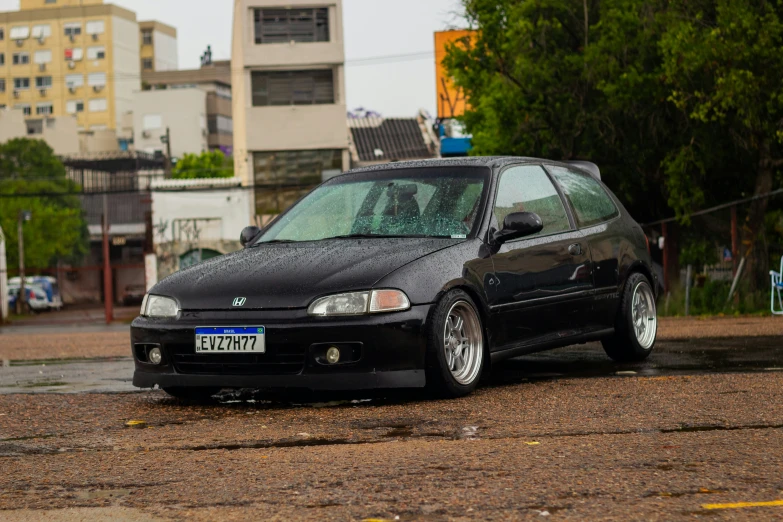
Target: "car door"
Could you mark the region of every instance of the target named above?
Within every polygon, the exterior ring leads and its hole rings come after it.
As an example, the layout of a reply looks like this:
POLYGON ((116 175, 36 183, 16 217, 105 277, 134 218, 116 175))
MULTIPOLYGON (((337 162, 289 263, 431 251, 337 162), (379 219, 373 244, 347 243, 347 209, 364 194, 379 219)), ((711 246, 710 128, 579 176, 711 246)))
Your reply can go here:
POLYGON ((544 336, 553 335, 578 325, 581 319, 580 308, 587 300, 592 289, 592 280, 587 242, 575 228, 572 220, 568 215, 563 197, 541 165, 514 165, 500 172, 494 205, 494 218, 499 226, 508 213, 527 211, 536 213, 541 217, 544 227, 538 234, 505 243, 492 253, 495 276, 487 290, 495 334, 495 346, 502 349, 503 345, 525 343, 544 336))
POLYGON ((593 284, 595 289, 592 306, 592 320, 596 327, 610 327, 614 324, 616 310, 619 303, 620 261, 624 243, 623 239, 626 232, 622 220, 617 219, 620 215, 619 210, 601 183, 589 175, 575 169, 558 166, 546 166, 562 190, 571 208, 579 230, 587 241, 593 266, 593 284))

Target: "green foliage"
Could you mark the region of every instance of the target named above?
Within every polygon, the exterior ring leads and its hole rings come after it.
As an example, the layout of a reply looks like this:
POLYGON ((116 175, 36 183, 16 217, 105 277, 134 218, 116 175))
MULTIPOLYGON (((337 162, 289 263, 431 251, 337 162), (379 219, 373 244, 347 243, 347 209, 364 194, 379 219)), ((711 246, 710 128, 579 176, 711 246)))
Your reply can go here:
POLYGON ((185 154, 177 163, 173 169, 172 173, 173 179, 223 178, 229 178, 234 176, 233 163, 233 158, 227 157, 220 151, 204 152, 199 155, 193 154, 185 154))
POLYGON ((694 266, 697 270, 704 265, 709 265, 717 263, 718 259, 715 245, 706 240, 702 239, 693 241, 683 246, 680 252, 680 264, 684 266, 690 264, 694 266))
POLYGON ((69 261, 76 261, 87 252, 89 236, 78 196, 57 194, 79 192, 79 186, 67 179, 65 168, 47 144, 43 141, 18 138, 0 145, 0 224, 6 236, 8 265, 12 269, 18 269, 18 217, 21 210, 31 211, 32 219, 23 224, 25 259, 26 266, 33 268, 47 268, 59 258, 69 261), (52 194, 43 196, 27 197, 22 194, 52 194))
MULTIPOLYGON (((721 314, 729 315, 762 314, 768 313, 769 307, 769 290, 750 291, 746 285, 741 285, 734 298, 727 305, 726 301, 731 287, 731 281, 712 281, 707 279, 702 286, 695 286, 691 288, 689 312, 691 316, 703 316, 721 314)), ((664 296, 658 302, 658 313, 662 316, 685 316, 685 288, 679 288, 668 297, 664 296)))

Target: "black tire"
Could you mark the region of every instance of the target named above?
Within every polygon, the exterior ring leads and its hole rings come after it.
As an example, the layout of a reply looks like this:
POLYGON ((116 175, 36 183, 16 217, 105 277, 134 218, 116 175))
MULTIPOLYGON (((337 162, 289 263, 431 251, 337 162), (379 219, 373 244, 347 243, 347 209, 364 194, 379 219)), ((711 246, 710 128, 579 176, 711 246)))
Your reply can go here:
POLYGON ((435 307, 431 314, 427 342, 427 360, 426 377, 427 387, 437 396, 445 398, 455 398, 464 396, 473 392, 481 379, 487 360, 487 354, 484 329, 478 310, 470 296, 462 290, 453 290, 446 294, 435 307), (464 364, 471 367, 461 383, 450 368, 447 359, 445 344, 447 322, 450 312, 466 315, 465 327, 470 323, 470 328, 473 333, 471 337, 479 344, 471 343, 468 357, 471 362, 464 364), (476 326, 478 330, 477 339, 475 332, 476 326), (474 317, 470 317, 471 309, 474 317))
MULTIPOLYGON (((650 295, 654 295, 649 280, 643 275, 639 273, 632 273, 627 280, 622 293, 615 325, 615 332, 612 336, 602 340, 603 347, 607 355, 616 362, 638 362, 644 360, 651 354, 655 344, 655 336, 657 332, 657 317, 652 327, 656 329, 652 334, 652 343, 647 342, 645 346, 641 344, 635 331, 632 305, 635 292, 649 290, 650 295)), ((655 305, 653 297, 652 306, 652 313, 655 317, 655 305)))
POLYGON ((178 399, 185 401, 206 401, 219 392, 222 388, 212 387, 170 387, 162 389, 168 394, 178 399))

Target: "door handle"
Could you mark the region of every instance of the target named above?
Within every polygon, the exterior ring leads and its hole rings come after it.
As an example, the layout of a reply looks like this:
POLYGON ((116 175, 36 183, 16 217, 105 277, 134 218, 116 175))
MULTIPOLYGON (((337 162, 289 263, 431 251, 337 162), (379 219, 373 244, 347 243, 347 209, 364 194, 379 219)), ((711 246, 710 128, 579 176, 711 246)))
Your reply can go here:
POLYGON ((571 255, 575 256, 583 254, 582 253, 582 249, 581 244, 577 243, 576 244, 572 244, 568 247, 568 251, 571 255))

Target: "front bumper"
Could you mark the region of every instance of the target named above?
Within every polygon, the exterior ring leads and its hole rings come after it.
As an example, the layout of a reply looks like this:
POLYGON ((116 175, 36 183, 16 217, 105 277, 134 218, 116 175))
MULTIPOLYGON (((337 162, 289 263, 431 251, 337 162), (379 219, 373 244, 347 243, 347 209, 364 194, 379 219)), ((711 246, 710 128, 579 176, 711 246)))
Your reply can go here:
POLYGON ((405 312, 337 318, 309 317, 304 310, 266 311, 183 311, 178 319, 162 320, 139 317, 131 324, 131 345, 135 363, 133 384, 138 387, 204 387, 272 389, 301 388, 316 390, 351 390, 387 388, 421 387, 425 385, 424 377, 427 320, 431 305, 418 305, 405 312), (195 354, 195 328, 213 326, 265 326, 266 354, 195 354), (326 343, 350 347, 353 354, 349 362, 332 365, 325 364, 318 354, 326 343), (144 350, 152 346, 160 347, 164 360, 157 366, 145 361, 144 350))

